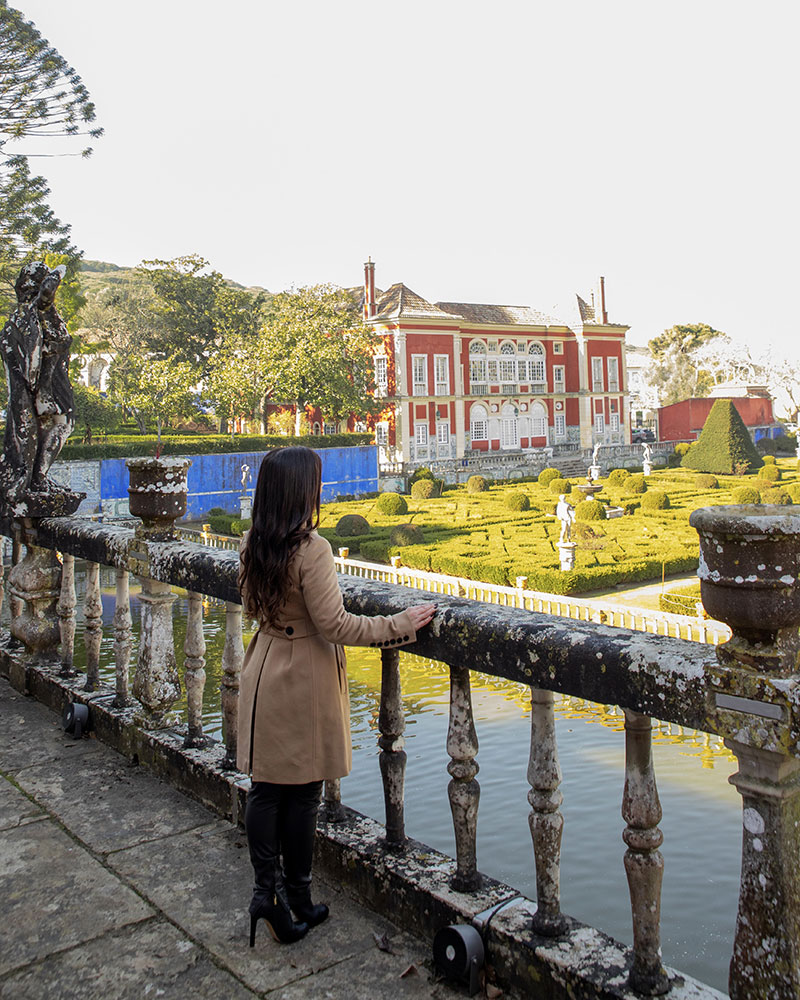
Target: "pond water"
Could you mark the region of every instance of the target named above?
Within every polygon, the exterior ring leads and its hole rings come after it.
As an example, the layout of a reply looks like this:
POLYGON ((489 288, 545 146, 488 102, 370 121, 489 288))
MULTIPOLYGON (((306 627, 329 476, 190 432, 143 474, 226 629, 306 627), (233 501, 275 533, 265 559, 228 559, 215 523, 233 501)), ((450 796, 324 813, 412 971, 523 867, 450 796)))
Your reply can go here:
MULTIPOLYGON (((726 779, 736 770, 735 760, 718 738, 661 723, 654 732, 653 754, 663 814, 665 872, 662 901, 662 943, 664 962, 725 992, 736 915, 741 843, 741 799, 726 779)), ((562 910, 630 945, 632 941, 629 899, 623 863, 621 803, 624 775, 623 717, 618 709, 560 696, 556 703, 558 749, 563 776, 562 910)), ((535 899, 535 875, 529 830, 526 773, 530 739, 530 701, 527 687, 473 672, 473 704, 479 751, 481 797, 478 827, 478 861, 480 869, 535 899)), ((401 652, 400 659, 406 719, 406 828, 408 835, 454 857, 455 849, 447 789, 449 779, 445 746, 449 707, 449 675, 446 666, 401 652)), ((379 650, 361 648, 348 650, 354 753, 352 774, 341 782, 344 803, 380 820, 384 812, 377 746, 381 667, 379 650)), ((219 681, 225 621, 224 606, 212 602, 205 610, 206 673, 204 724, 206 733, 220 737, 219 681)), ((102 676, 113 683, 113 572, 102 569, 104 635, 101 652, 102 676)), ((176 646, 180 668, 188 601, 181 593, 174 606, 176 646)), ((83 667, 82 616, 83 574, 76 572, 79 613, 75 665, 83 667)), ((138 631, 140 601, 132 578, 131 598, 134 627, 138 631)))

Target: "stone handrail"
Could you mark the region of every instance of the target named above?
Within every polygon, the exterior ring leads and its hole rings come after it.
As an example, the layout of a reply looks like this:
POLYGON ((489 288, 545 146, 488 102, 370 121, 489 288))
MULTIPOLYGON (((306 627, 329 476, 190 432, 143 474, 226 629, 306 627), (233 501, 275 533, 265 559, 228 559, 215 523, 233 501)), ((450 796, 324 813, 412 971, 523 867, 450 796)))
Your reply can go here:
MULTIPOLYGON (((739 918, 731 968, 731 997, 795 999, 800 995, 798 857, 800 782, 800 699, 796 676, 747 670, 716 655, 712 646, 436 593, 437 615, 410 650, 450 666, 451 697, 447 744, 456 851, 455 891, 477 893, 483 880, 477 868, 478 744, 471 708, 470 673, 473 669, 529 685, 532 694, 531 747, 528 770, 531 833, 536 869, 538 906, 530 921, 537 935, 562 936, 570 921, 560 911, 561 776, 555 739, 553 691, 619 707, 625 711, 625 786, 622 805, 634 938, 628 985, 640 995, 661 995, 672 988, 660 956, 661 814, 651 756, 651 717, 723 736, 741 763, 735 781, 745 800, 745 833, 739 918), (764 961, 764 940, 776 960, 764 961)), ((80 518, 58 518, 29 523, 0 522, 0 532, 27 546, 27 555, 13 569, 8 582, 17 632, 40 657, 59 651, 63 676, 71 674, 75 615, 74 558, 87 559, 86 623, 87 689, 97 689, 102 626, 98 566, 105 563, 117 570, 117 610, 115 614, 116 704, 131 704, 127 683, 131 644, 128 573, 142 580, 142 630, 133 686, 139 725, 152 731, 173 723, 170 711, 179 694, 172 633, 172 586, 189 590, 189 614, 185 642, 188 713, 185 747, 203 746, 202 700, 205 677, 201 594, 227 602, 221 697, 227 768, 235 763, 239 676, 242 662, 242 611, 236 585, 237 553, 173 539, 156 540, 130 528, 92 524, 80 518), (63 569, 55 562, 54 551, 62 553, 63 569)), ((403 720, 398 650, 381 650, 380 762, 386 801, 386 841, 400 850, 405 842, 403 720)), ((347 609, 358 614, 390 614, 417 602, 419 595, 393 583, 342 576, 340 582, 347 609)), ((325 801, 331 816, 340 807, 338 782, 328 782, 325 801)))

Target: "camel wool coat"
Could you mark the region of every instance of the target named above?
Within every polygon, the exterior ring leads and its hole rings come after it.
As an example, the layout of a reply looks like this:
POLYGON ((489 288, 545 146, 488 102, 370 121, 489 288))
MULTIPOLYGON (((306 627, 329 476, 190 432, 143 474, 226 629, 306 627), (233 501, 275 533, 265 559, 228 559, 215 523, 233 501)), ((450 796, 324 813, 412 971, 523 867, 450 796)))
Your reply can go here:
POLYGON ((300 546, 289 566, 290 590, 276 626, 263 625, 249 643, 242 670, 239 701, 237 762, 240 770, 251 775, 252 780, 283 784, 300 784, 341 777, 350 772, 352 756, 348 681, 344 645, 397 646, 415 641, 416 635, 407 611, 390 616, 361 616, 349 614, 344 608, 331 546, 314 531, 300 546))

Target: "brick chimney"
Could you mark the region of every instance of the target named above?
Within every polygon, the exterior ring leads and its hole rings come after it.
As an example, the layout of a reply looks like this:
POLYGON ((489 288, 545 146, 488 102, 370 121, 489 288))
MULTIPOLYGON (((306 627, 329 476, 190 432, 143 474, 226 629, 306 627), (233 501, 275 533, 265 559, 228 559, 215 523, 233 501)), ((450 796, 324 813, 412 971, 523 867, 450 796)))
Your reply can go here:
POLYGON ((376 313, 375 286, 375 281, 374 272, 375 266, 370 257, 364 265, 364 319, 371 319, 376 313))
POLYGON ((604 324, 608 324, 608 315, 606 306, 605 289, 605 280, 603 276, 600 276, 599 281, 599 315, 596 311, 596 321, 604 324))

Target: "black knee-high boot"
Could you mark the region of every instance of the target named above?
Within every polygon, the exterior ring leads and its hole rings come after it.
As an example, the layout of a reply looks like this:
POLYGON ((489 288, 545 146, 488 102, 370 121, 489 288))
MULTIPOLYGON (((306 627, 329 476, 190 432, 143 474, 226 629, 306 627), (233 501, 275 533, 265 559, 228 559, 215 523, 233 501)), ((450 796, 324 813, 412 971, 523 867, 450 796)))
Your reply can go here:
POLYGON ((314 843, 317 815, 321 797, 322 781, 296 786, 285 786, 287 792, 284 807, 279 811, 278 829, 283 859, 283 865, 288 902, 295 915, 310 926, 315 926, 327 918, 329 910, 325 904, 312 904, 310 890, 314 843))
POLYGON ((258 918, 264 918, 274 939, 282 943, 291 943, 306 935, 309 926, 306 922, 294 923, 284 894, 278 853, 279 835, 279 818, 283 804, 285 786, 264 782, 254 782, 248 794, 245 821, 250 857, 255 876, 254 892, 249 909, 251 919, 250 928, 250 947, 254 946, 258 918))

